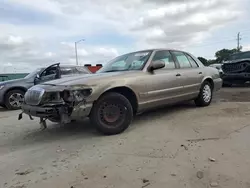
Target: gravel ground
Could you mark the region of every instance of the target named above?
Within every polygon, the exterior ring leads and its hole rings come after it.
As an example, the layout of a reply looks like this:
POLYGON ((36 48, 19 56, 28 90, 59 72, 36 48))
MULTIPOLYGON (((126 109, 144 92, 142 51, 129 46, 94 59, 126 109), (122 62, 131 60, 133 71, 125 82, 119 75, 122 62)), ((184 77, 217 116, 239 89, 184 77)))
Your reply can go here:
POLYGON ((250 148, 249 144, 250 125, 249 121, 250 109, 250 88, 224 88, 215 95, 213 103, 209 107, 203 108, 197 108, 191 102, 146 113, 136 117, 131 127, 122 134, 114 136, 103 136, 97 133, 91 126, 88 121, 62 126, 50 124, 48 129, 40 132, 37 120, 31 121, 26 117, 22 121, 17 120, 18 111, 6 111, 0 108, 0 187, 13 188, 24 188, 28 187, 41 188, 48 187, 57 188, 93 188, 107 188, 116 187, 120 188, 167 187, 186 187, 190 188, 225 187, 229 188, 250 187, 249 175, 250 171, 250 148))

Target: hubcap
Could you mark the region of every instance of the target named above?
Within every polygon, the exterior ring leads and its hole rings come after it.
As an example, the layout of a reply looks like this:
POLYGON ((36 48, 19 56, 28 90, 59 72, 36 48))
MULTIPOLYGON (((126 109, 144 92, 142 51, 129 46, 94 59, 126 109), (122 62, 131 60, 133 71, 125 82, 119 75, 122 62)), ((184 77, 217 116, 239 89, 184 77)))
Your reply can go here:
POLYGON ((22 102, 23 104, 23 99, 24 99, 23 95, 19 93, 13 93, 9 98, 9 102, 11 106, 17 108, 21 107, 22 102))
POLYGON ((205 85, 203 89, 203 100, 207 103, 211 100, 211 96, 212 94, 211 89, 209 85, 205 85))
POLYGON ((105 125, 115 127, 119 122, 123 121, 123 120, 125 116, 125 110, 124 106, 123 106, 119 104, 112 103, 108 103, 104 102, 100 107, 99 114, 100 119, 105 125))

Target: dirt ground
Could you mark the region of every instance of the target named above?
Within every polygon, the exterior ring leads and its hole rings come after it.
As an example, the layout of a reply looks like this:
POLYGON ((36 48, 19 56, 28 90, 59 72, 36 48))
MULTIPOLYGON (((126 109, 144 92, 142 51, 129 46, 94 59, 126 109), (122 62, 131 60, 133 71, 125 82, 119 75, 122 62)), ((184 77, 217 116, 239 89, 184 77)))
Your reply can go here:
POLYGON ((87 188, 161 188, 165 187, 184 188, 205 188, 210 187, 245 188, 250 187, 250 147, 249 143, 250 127, 249 117, 250 113, 250 87, 224 88, 214 96, 213 103, 207 108, 196 108, 192 102, 165 108, 157 111, 146 113, 136 117, 131 127, 122 134, 114 136, 103 136, 97 133, 88 122, 80 122, 62 127, 58 125, 50 124, 48 129, 40 132, 37 120, 31 121, 26 117, 22 121, 17 120, 18 111, 6 111, 0 108, 0 187, 9 188, 24 188, 28 187, 35 188, 78 188, 82 187, 87 188))

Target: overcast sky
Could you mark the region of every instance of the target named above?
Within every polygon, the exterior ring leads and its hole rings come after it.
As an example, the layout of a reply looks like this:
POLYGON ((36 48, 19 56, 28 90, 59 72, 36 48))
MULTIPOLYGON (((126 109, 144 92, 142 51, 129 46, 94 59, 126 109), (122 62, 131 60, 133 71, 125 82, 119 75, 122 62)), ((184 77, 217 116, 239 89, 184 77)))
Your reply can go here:
POLYGON ((135 50, 157 47, 165 47, 169 48, 182 49, 192 53, 197 56, 202 56, 208 58, 213 58, 215 51, 224 48, 232 48, 236 47, 236 38, 237 32, 241 32, 241 44, 245 50, 250 49, 250 14, 249 12, 250 4, 249 0, 126 0, 122 1, 114 0, 0 0, 0 72, 27 72, 31 71, 37 67, 44 66, 57 62, 68 64, 75 64, 74 42, 83 38, 87 40, 78 44, 79 64, 93 63, 91 64, 104 63, 108 60, 118 55, 135 50))

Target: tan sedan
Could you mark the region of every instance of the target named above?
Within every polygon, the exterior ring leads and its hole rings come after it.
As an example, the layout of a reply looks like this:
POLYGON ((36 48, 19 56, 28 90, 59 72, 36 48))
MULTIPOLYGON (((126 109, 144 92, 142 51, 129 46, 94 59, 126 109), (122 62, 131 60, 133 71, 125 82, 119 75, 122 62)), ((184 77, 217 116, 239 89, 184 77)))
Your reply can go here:
POLYGON ((210 67, 205 67, 197 58, 190 54, 182 51, 165 49, 154 49, 134 52, 117 57, 106 64, 95 74, 85 75, 59 79, 35 86, 28 90, 25 95, 25 101, 22 107, 23 112, 31 116, 40 117, 41 123, 46 128, 46 119, 56 122, 65 123, 82 118, 89 117, 94 126, 100 131, 105 134, 117 134, 123 132, 131 124, 134 115, 145 111, 152 108, 187 100, 193 100, 197 106, 206 106, 211 103, 213 92, 221 88, 222 82, 217 69, 210 67))

